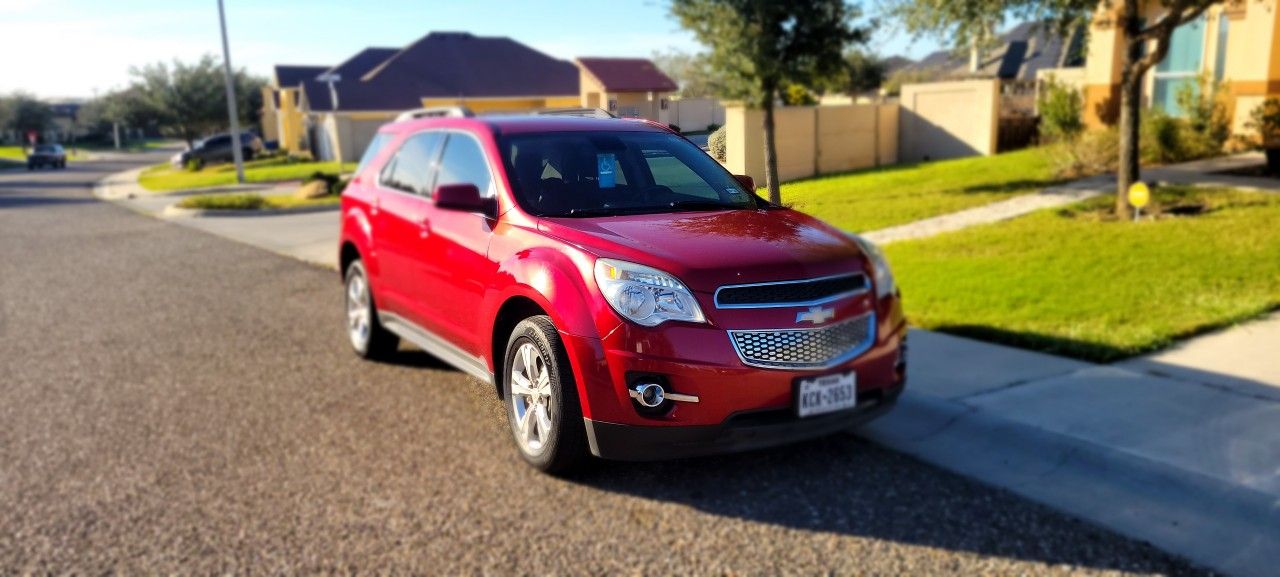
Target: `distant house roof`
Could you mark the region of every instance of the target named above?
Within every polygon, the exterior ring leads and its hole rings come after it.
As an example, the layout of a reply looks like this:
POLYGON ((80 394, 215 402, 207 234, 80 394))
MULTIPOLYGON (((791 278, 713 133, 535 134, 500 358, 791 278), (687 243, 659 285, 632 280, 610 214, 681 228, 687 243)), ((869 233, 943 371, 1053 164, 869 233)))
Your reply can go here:
POLYGON ((373 69, 400 51, 398 48, 382 48, 373 47, 364 49, 340 64, 329 69, 325 73, 339 74, 344 81, 354 81, 361 78, 373 69))
POLYGON ((1035 22, 1024 22, 1000 35, 994 47, 982 52, 977 72, 969 71, 969 54, 950 50, 942 50, 930 54, 918 62, 903 69, 936 72, 939 77, 973 76, 1025 80, 1033 80, 1040 69, 1083 66, 1082 33, 1072 33, 1065 39, 1050 33, 1046 24, 1035 22))
POLYGON ((310 110, 324 111, 333 110, 328 84, 314 80, 316 75, 331 70, 343 77, 334 86, 342 110, 400 110, 421 106, 421 98, 487 98, 553 96, 577 96, 579 79, 577 68, 571 63, 556 59, 506 37, 480 37, 461 32, 432 32, 402 49, 368 48, 339 65, 316 72, 300 82, 310 110))
POLYGON ((310 80, 328 70, 329 66, 291 65, 276 65, 274 70, 275 74, 275 86, 278 88, 289 88, 298 86, 305 80, 310 80))
POLYGON ((578 64, 599 81, 608 91, 627 92, 671 92, 678 89, 677 84, 654 65, 651 60, 640 58, 607 58, 586 57, 577 59, 578 64))

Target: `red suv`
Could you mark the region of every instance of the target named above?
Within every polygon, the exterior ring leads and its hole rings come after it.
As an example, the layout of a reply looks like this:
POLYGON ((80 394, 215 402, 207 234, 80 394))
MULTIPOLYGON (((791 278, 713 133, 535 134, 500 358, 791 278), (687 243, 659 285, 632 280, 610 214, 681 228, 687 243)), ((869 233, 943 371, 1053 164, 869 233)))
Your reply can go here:
POLYGON ((526 461, 545 471, 563 471, 589 454, 610 459, 662 459, 764 447, 848 429, 888 410, 905 382, 905 323, 891 271, 875 246, 806 215, 760 199, 749 177, 734 177, 690 141, 657 124, 632 120, 528 116, 433 118, 395 122, 380 129, 343 196, 340 251, 350 343, 364 358, 391 355, 403 339, 493 387, 504 402, 515 444, 526 461))

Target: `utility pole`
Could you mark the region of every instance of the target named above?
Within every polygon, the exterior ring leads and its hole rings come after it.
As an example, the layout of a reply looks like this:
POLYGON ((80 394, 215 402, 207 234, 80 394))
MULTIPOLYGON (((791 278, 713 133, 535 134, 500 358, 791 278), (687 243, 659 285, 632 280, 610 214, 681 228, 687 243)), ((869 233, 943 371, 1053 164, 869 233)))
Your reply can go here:
POLYGON ((230 121, 230 126, 234 160, 238 183, 245 183, 241 137, 236 102, 234 80, 230 58, 228 40, 225 21, 225 13, 222 0, 218 0, 219 18, 220 22, 227 104, 230 121))

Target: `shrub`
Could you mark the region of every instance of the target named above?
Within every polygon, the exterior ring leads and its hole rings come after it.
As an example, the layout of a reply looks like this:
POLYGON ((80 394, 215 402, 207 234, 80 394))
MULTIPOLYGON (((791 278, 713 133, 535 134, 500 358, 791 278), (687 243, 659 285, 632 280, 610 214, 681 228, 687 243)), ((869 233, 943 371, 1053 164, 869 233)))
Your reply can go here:
POLYGON ((1118 167, 1119 135, 1117 128, 1112 127, 1106 129, 1086 131, 1076 138, 1062 141, 1054 145, 1057 149, 1052 156, 1055 173, 1061 178, 1077 178, 1114 171, 1118 167))
POLYGON ((1252 144, 1258 148, 1270 148, 1280 146, 1280 98, 1271 97, 1267 99, 1261 104, 1250 112, 1249 119, 1244 126, 1255 132, 1257 136, 1252 144))
POLYGON ((786 105, 791 106, 805 106, 817 104, 817 101, 806 87, 798 84, 791 84, 785 88, 783 95, 783 99, 786 105))
POLYGON ((725 127, 719 127, 708 136, 708 147, 711 155, 718 160, 723 161, 727 160, 727 135, 725 127))
POLYGON ((204 161, 199 158, 191 158, 185 162, 184 169, 189 172, 197 172, 201 170, 204 165, 204 161))
POLYGON ((191 196, 182 200, 177 204, 179 208, 213 210, 258 210, 264 206, 265 200, 261 195, 252 193, 240 193, 236 194, 212 194, 191 196))
POLYGON ((1140 130, 1140 152, 1142 161, 1152 163, 1167 163, 1180 161, 1185 158, 1182 121, 1169 115, 1159 108, 1152 108, 1142 119, 1140 130))
POLYGON ((1225 100, 1227 93, 1226 83, 1215 83, 1206 75, 1202 75, 1197 83, 1183 83, 1174 94, 1179 107, 1186 113, 1186 123, 1193 136, 1188 152, 1197 157, 1204 157, 1219 154, 1231 133, 1231 121, 1225 100))
POLYGON ((1040 91, 1037 103, 1040 116, 1040 135, 1049 142, 1056 142, 1075 138, 1084 128, 1082 117, 1083 100, 1079 91, 1073 87, 1050 76, 1040 91))
POLYGON ((713 132, 721 128, 721 125, 713 122, 707 125, 706 130, 710 132, 713 132))

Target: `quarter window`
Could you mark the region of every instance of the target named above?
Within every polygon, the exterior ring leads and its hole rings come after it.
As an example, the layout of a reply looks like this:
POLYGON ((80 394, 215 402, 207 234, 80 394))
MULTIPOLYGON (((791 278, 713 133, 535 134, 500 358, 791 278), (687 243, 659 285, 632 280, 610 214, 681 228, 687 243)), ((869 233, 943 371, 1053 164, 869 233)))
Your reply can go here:
POLYGON ((459 134, 450 134, 440 163, 438 180, 435 186, 467 183, 475 185, 483 197, 491 197, 495 195, 493 180, 484 152, 474 138, 459 134))
POLYGON ((406 140, 401 147, 383 169, 380 175, 380 185, 409 193, 429 196, 432 189, 432 180, 435 175, 434 164, 444 137, 438 133, 430 132, 415 135, 406 140))

